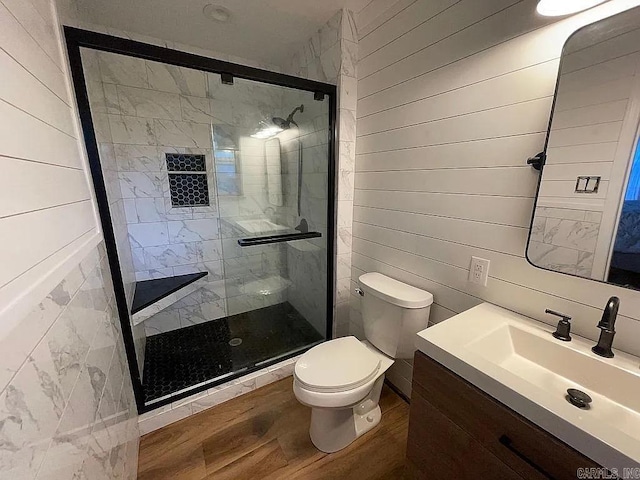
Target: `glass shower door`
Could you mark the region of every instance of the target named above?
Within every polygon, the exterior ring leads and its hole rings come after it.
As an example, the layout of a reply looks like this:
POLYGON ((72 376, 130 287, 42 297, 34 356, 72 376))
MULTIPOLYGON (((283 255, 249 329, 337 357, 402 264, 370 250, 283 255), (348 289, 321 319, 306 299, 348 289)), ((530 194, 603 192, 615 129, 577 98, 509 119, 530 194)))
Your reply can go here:
POLYGON ((329 131, 328 100, 315 100, 313 93, 235 78, 233 86, 222 84, 218 75, 209 75, 209 93, 219 107, 231 111, 230 122, 213 124, 214 157, 227 310, 234 343, 244 346, 239 350, 248 363, 261 364, 305 348, 325 339, 327 315, 326 239, 328 202, 329 131))

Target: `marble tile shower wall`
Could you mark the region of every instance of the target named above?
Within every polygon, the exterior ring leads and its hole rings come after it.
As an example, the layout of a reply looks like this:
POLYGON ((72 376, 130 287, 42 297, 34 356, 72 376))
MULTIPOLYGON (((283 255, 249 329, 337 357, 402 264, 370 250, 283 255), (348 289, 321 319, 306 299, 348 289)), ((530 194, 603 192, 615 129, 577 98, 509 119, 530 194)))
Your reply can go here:
POLYGON ((144 324, 145 335, 155 334, 227 315, 222 281, 221 246, 217 216, 210 122, 211 110, 207 96, 206 76, 202 72, 150 62, 135 58, 94 51, 98 65, 91 78, 97 84, 92 96, 102 88, 105 111, 100 117, 100 129, 110 130, 114 159, 123 200, 128 236, 137 281, 203 271, 209 273, 198 290, 144 324), (202 154, 206 155, 210 206, 172 208, 165 153, 181 153, 202 154))
POLYGON ((280 133, 282 155, 284 195, 287 225, 294 226, 303 218, 307 220, 310 230, 322 233, 322 238, 286 243, 288 277, 291 282, 288 292, 288 300, 323 336, 326 331, 326 285, 327 259, 326 254, 327 238, 327 204, 328 200, 329 156, 328 131, 329 121, 327 101, 319 102, 312 99, 310 95, 301 93, 299 102, 305 105, 305 110, 297 119, 300 128, 280 133), (298 177, 301 173, 300 212, 298 212, 298 177), (302 172, 297 170, 302 166, 302 172))
MULTIPOLYGON (((122 274, 128 308, 131 308, 135 291, 136 276, 130 244, 125 211, 125 206, 119 178, 114 145, 112 139, 110 127, 106 118, 109 108, 100 77, 99 59, 97 52, 82 48, 82 58, 93 122, 96 128, 96 137, 100 154, 102 171, 110 209, 112 225, 115 237, 119 264, 122 274)), ((131 322, 137 356, 139 372, 143 371, 146 337, 143 325, 135 325, 131 322)))
POLYGON ((291 74, 325 82, 337 84, 338 90, 338 122, 337 197, 336 280, 335 295, 334 335, 339 336, 348 334, 350 310, 349 305, 352 283, 351 274, 351 257, 355 162, 357 87, 356 75, 358 51, 358 37, 353 12, 344 8, 333 17, 293 55, 287 70, 291 74))
POLYGON ((602 212, 549 207, 537 207, 532 230, 531 240, 528 250, 528 256, 535 265, 553 270, 585 277, 591 277, 602 216, 602 212))
POLYGON ((136 478, 139 439, 137 415, 104 244, 100 243, 20 324, 20 328, 3 339, 0 345, 5 365, 0 375, 0 478, 65 480, 73 478, 99 479, 136 478))
MULTIPOLYGON (((276 185, 282 185, 281 161, 273 159, 275 170, 268 173, 267 169, 265 140, 250 137, 262 122, 275 116, 284 117, 297 105, 301 104, 297 91, 271 85, 236 78, 233 86, 222 85, 217 75, 209 75, 209 95, 216 103, 219 109, 226 113, 213 128, 218 150, 223 150, 227 146, 235 151, 236 172, 229 174, 218 173, 218 192, 219 210, 228 311, 232 315, 287 301, 287 289, 290 283, 287 273, 286 245, 278 244, 239 248, 238 239, 274 232, 252 233, 243 230, 237 222, 245 220, 266 219, 278 225, 286 225, 292 228, 298 224, 286 219, 284 204, 287 200, 284 190, 278 192, 273 190, 276 185), (269 184, 269 178, 280 174, 280 182, 269 184), (218 136, 225 136, 224 140, 218 141, 218 136)), ((277 147, 280 142, 277 137, 269 141, 277 156, 282 152, 277 147)))
POLYGON ((96 122, 106 138, 108 131, 121 191, 136 280, 159 278, 207 270, 208 275, 200 282, 201 288, 145 321, 144 328, 147 336, 168 331, 281 302, 287 296, 280 290, 270 295, 260 294, 260 281, 269 276, 283 277, 286 272, 286 256, 282 245, 238 249, 236 242, 247 232, 239 232, 235 220, 242 218, 269 218, 277 221, 282 212, 268 202, 263 141, 250 138, 260 120, 282 113, 283 89, 239 80, 232 86, 222 85, 218 75, 108 53, 94 52, 98 62, 92 78, 99 78, 89 96, 102 99, 93 103, 104 107, 96 122), (165 153, 205 154, 210 206, 173 207, 171 202, 165 153), (219 126, 235 137, 241 171, 238 180, 243 187, 240 195, 217 188, 212 137, 212 125, 214 133, 219 126))

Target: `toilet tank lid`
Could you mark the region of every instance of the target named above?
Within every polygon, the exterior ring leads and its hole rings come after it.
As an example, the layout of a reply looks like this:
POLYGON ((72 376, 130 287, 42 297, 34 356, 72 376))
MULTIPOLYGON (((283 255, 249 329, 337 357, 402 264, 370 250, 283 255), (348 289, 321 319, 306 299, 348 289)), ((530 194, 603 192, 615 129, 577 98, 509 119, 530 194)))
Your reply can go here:
POLYGON ((430 306, 433 302, 433 295, 428 292, 406 284, 376 272, 363 274, 359 277, 359 281, 365 292, 373 295, 392 304, 405 308, 415 309, 430 306))

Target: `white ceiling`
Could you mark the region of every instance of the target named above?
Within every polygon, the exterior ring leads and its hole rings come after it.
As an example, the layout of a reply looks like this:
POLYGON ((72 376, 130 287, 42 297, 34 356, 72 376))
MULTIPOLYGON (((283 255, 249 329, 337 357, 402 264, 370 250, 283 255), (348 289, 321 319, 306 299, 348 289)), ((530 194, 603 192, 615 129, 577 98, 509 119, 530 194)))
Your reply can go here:
POLYGON ((287 57, 332 17, 348 0, 78 0, 79 14, 85 21, 127 31, 190 45, 273 65, 285 65, 287 57), (202 13, 204 6, 209 3, 220 5, 231 11, 231 18, 226 24, 206 19, 202 13))

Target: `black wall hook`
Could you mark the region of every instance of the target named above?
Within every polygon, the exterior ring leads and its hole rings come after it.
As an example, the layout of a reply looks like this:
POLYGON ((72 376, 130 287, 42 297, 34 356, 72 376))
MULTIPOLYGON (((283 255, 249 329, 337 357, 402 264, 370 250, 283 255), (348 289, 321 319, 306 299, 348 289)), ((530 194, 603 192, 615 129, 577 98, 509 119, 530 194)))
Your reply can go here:
POLYGON ((546 160, 546 156, 545 152, 541 152, 536 155, 527 159, 527 164, 532 166, 535 170, 541 171, 543 166, 544 166, 546 160))

